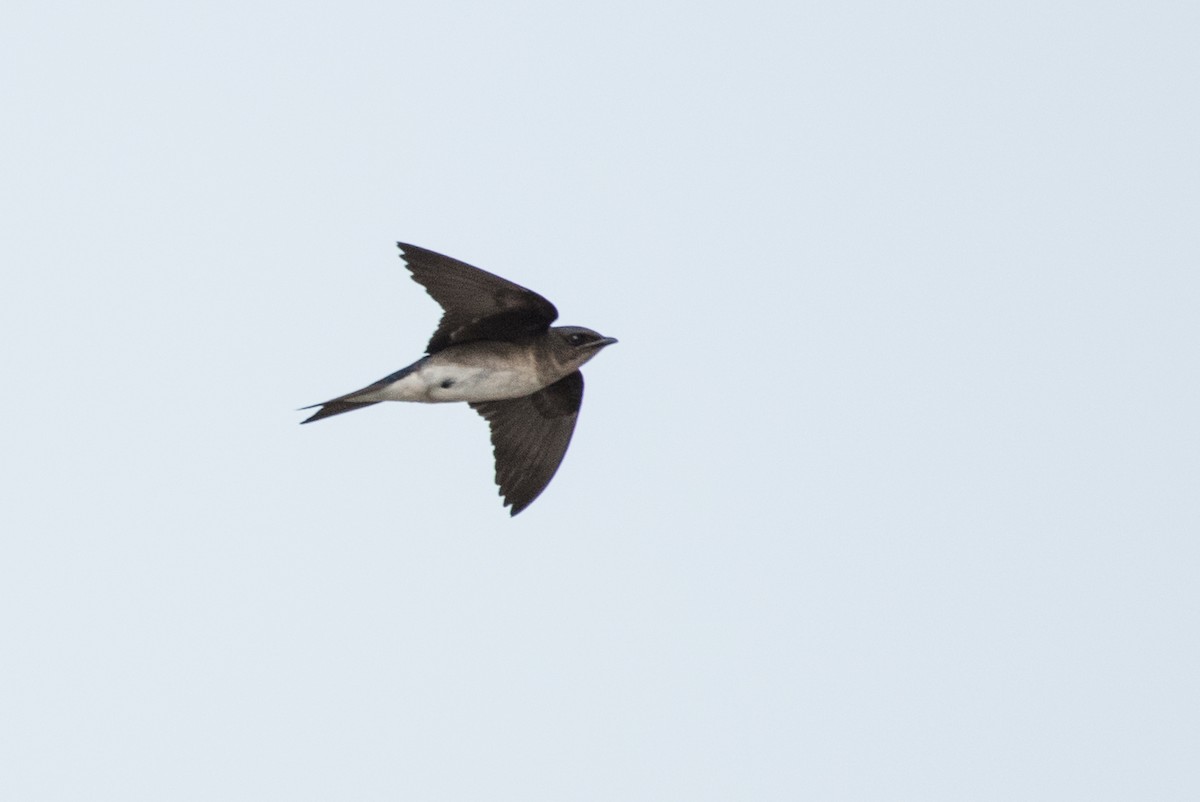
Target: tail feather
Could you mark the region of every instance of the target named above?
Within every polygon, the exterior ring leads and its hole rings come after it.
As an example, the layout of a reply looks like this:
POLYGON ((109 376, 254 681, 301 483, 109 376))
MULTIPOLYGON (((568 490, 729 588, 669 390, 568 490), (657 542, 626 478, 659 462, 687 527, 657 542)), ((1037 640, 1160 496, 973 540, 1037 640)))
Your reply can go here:
POLYGON ((373 405, 379 401, 352 401, 346 399, 358 397, 380 390, 410 374, 425 361, 426 357, 361 389, 326 402, 301 408, 305 409, 322 408, 301 423, 307 423, 373 405))
POLYGON ((379 402, 356 402, 341 400, 333 400, 333 401, 302 408, 303 409, 311 409, 317 407, 321 408, 308 418, 301 422, 302 424, 312 422, 336 415, 370 406, 379 402))

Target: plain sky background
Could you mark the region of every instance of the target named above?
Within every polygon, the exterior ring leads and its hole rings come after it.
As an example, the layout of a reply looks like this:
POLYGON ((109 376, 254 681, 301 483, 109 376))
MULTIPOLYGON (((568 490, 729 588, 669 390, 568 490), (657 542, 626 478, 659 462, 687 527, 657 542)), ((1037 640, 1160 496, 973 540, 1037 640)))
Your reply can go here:
POLYGON ((1193 2, 508 3, 70 2, 11 0, 0 33, 4 247, 0 367, 0 799, 14 800, 1194 800, 1200 797, 1200 381, 1200 12, 1193 2), (485 422, 464 406, 383 405, 304 428, 296 408, 360 387, 418 358, 440 313, 396 258, 396 239, 435 248, 546 294, 563 318, 621 339, 586 367, 587 393, 571 450, 546 494, 514 520, 497 497, 485 422))

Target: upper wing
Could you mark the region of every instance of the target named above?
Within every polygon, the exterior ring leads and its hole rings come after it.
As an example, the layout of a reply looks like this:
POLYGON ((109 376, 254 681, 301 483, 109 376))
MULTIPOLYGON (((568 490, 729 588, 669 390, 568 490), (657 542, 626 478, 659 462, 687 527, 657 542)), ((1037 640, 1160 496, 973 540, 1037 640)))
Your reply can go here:
POLYGON ((443 309, 444 313, 427 347, 427 353, 432 354, 451 345, 481 339, 504 340, 511 341, 527 335, 544 332, 559 315, 554 305, 538 294, 509 281, 455 259, 410 244, 396 243, 414 280, 421 284, 443 309))
POLYGON ((565 454, 573 433, 582 399, 584 385, 582 373, 575 371, 557 382, 529 396, 510 400, 479 402, 469 404, 489 422, 496 466, 496 481, 507 505, 512 505, 511 514, 515 516, 535 500, 551 481, 565 454))

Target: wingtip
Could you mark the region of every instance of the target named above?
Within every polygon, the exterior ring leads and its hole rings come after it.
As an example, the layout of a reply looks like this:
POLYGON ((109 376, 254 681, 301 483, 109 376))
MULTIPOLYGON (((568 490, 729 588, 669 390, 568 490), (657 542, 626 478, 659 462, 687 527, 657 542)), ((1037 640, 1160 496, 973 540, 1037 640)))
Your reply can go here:
POLYGON ((529 498, 522 500, 517 500, 503 496, 502 492, 503 503, 505 507, 510 507, 509 513, 510 517, 514 517, 518 514, 526 510, 536 500, 537 494, 533 498, 529 498))
POLYGON ((412 268, 412 261, 420 250, 418 247, 407 243, 397 241, 396 245, 399 251, 398 256, 407 267, 412 268))

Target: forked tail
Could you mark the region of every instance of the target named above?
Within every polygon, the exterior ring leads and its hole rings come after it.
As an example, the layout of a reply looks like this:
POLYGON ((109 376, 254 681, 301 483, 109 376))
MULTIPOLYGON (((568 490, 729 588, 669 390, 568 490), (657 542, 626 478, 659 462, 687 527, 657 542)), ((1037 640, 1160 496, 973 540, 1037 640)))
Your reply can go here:
POLYGON ((356 402, 340 400, 333 400, 333 401, 302 408, 303 409, 311 409, 317 407, 321 408, 308 418, 301 422, 303 424, 312 422, 336 415, 370 406, 379 402, 356 402))

